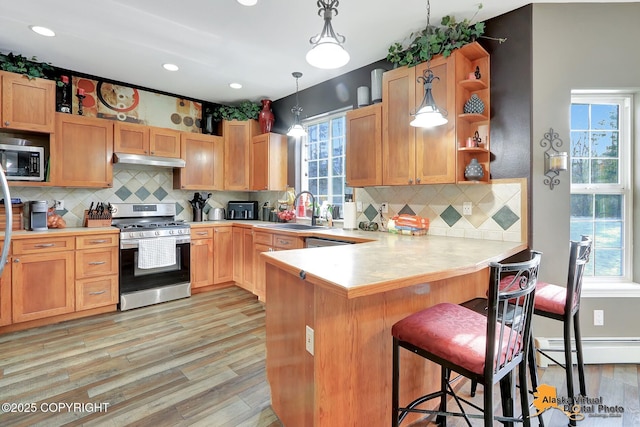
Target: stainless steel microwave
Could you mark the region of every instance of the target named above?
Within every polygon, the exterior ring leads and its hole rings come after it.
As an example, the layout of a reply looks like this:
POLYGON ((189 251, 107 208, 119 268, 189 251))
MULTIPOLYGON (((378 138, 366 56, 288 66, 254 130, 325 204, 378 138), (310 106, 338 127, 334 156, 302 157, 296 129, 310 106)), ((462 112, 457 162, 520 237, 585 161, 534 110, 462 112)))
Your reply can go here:
POLYGON ((39 146, 22 146, 16 145, 0 144, 0 165, 4 170, 8 180, 21 181, 45 181, 45 159, 44 148, 39 146))

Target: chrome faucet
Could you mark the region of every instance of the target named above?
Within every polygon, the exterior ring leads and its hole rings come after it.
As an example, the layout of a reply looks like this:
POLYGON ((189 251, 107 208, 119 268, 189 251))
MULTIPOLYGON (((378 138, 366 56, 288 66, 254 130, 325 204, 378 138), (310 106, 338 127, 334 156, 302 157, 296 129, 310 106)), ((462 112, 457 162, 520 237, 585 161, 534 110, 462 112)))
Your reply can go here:
POLYGON ((307 191, 302 191, 296 195, 293 202, 294 209, 295 211, 297 201, 302 194, 309 194, 311 197, 312 212, 311 219, 311 225, 314 226, 316 225, 316 218, 318 218, 315 214, 315 197, 311 192, 307 191))

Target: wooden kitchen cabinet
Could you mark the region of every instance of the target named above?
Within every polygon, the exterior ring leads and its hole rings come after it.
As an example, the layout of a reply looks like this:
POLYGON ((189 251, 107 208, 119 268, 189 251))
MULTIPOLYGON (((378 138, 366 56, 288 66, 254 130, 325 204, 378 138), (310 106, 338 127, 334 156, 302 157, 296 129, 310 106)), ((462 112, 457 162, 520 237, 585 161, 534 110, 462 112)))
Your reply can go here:
POLYGON ((12 323, 12 301, 11 264, 12 258, 10 255, 6 262, 2 275, 0 278, 0 326, 8 325, 12 323))
POLYGON ((232 227, 228 227, 214 227, 213 242, 214 262, 213 283, 218 284, 233 281, 233 236, 232 227))
POLYGON ((223 120, 224 158, 224 190, 248 191, 250 188, 250 158, 252 138, 259 134, 259 126, 256 120, 239 121, 235 120, 223 120))
POLYGON ((288 162, 287 136, 274 133, 265 133, 253 137, 252 140, 250 158, 250 190, 257 190, 285 191, 287 186, 287 160, 288 162))
POLYGON ((61 113, 56 113, 55 155, 52 159, 51 167, 53 171, 51 180, 56 186, 75 187, 113 187, 113 121, 61 113))
POLYGON ((432 59, 430 66, 435 76, 440 78, 433 83, 432 92, 437 105, 448 112, 448 123, 431 129, 414 128, 409 124, 414 113, 424 97, 424 85, 416 79, 422 76, 427 64, 423 63, 413 67, 403 67, 383 73, 382 138, 383 173, 382 185, 398 185, 455 183, 456 179, 455 106, 455 67, 450 56, 447 60, 440 55, 432 59))
POLYGON ((233 227, 233 281, 239 286, 253 293, 254 291, 253 274, 253 232, 252 228, 233 227))
POLYGON ((346 112, 346 185, 350 187, 361 187, 382 185, 382 104, 378 103, 346 112))
POLYGON ((62 314, 71 313, 75 310, 74 261, 74 249, 75 243, 73 237, 61 237, 59 238, 40 238, 17 240, 13 241, 12 286, 12 315, 14 323, 44 318, 62 314))
POLYGON ((153 156, 179 158, 181 155, 181 136, 182 132, 176 130, 122 122, 117 121, 114 125, 114 151, 132 154, 149 155, 153 156))
POLYGON ((75 310, 78 311, 111 305, 116 305, 118 301, 119 245, 118 235, 84 235, 76 237, 75 268, 75 293, 76 299, 75 310))
POLYGON ((222 137, 213 135, 182 133, 181 138, 181 157, 186 163, 185 168, 174 168, 173 183, 174 189, 191 190, 223 190, 224 171, 223 164, 224 142, 222 137))
POLYGON ((456 111, 457 119, 456 134, 458 151, 457 156, 456 179, 458 183, 476 183, 481 182, 486 183, 490 181, 490 148, 489 144, 490 118, 490 56, 480 44, 474 42, 455 51, 453 56, 455 61, 456 75, 456 111), (468 181, 464 175, 465 168, 470 162, 475 157, 484 169, 484 177, 478 181, 468 181), (470 99, 472 95, 476 95, 482 100, 485 110, 481 113, 464 113, 464 105, 470 99), (482 143, 477 147, 467 147, 466 142, 469 137, 473 137, 477 131, 482 143), (480 79, 469 79, 469 75, 475 72, 477 66, 481 76, 480 79))
POLYGON ((304 237, 298 237, 293 235, 272 233, 268 231, 254 231, 253 237, 254 275, 254 292, 262 302, 266 302, 265 269, 265 262, 260 256, 261 253, 266 252, 293 249, 299 249, 304 248, 304 237))
POLYGON ((31 79, 24 75, 7 72, 0 72, 1 88, 0 96, 1 100, 0 119, 0 127, 6 129, 20 130, 47 133, 55 133, 55 121, 56 85, 55 81, 37 78, 31 79))
POLYGON ((200 227, 191 229, 191 284, 192 288, 196 288, 208 286, 214 284, 213 270, 214 272, 214 262, 213 227, 200 227))

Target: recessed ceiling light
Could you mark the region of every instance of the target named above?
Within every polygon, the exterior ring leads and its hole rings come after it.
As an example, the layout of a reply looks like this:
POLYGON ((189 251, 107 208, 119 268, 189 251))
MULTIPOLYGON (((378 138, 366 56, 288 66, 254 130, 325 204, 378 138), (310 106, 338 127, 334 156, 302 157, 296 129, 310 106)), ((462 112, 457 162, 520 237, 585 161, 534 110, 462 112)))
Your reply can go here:
POLYGON ((177 65, 169 63, 166 63, 162 65, 165 70, 172 71, 178 71, 179 69, 179 67, 177 65))
POLYGON ((242 84, 238 83, 230 83, 229 86, 234 89, 240 89, 242 88, 242 84))
POLYGON ((54 31, 50 29, 45 27, 32 25, 29 28, 36 33, 43 36, 49 37, 53 37, 55 36, 55 32, 54 31))
POLYGON ((237 0, 241 5, 248 6, 253 6, 257 4, 257 0, 237 0))

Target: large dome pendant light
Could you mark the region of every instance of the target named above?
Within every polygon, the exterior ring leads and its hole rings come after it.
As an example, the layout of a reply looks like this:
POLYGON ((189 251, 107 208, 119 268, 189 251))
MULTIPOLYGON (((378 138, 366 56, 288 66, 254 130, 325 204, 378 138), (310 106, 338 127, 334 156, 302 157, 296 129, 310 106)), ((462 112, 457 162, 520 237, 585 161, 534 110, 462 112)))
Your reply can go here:
POLYGON ((300 123, 300 113, 302 112, 302 108, 299 106, 298 95, 298 79, 303 76, 301 72, 293 72, 292 75, 296 80, 296 104, 291 110, 294 116, 294 124, 288 129, 287 135, 293 137, 297 138, 306 135, 306 131, 300 123))
MULTIPOLYGON (((435 76, 430 68, 430 62, 431 56, 429 51, 430 43, 427 41, 427 67, 422 76, 417 77, 417 82, 422 82, 424 86, 425 94, 423 99, 415 114, 413 114, 414 119, 410 123, 411 126, 423 128, 430 128, 442 125, 448 123, 447 114, 446 110, 440 110, 436 104, 432 92, 432 85, 434 80, 440 80, 439 77, 435 76)), ((430 30, 430 2, 427 0, 427 35, 430 30)))
POLYGON ((339 0, 332 0, 328 1, 322 0, 317 0, 317 6, 319 7, 318 16, 324 15, 324 25, 320 34, 310 38, 310 42, 313 46, 306 56, 307 62, 312 66, 323 69, 332 69, 339 68, 345 65, 349 62, 350 57, 347 51, 341 46, 347 38, 334 32, 331 22, 333 12, 337 16, 338 12, 337 8, 339 4, 339 0))

